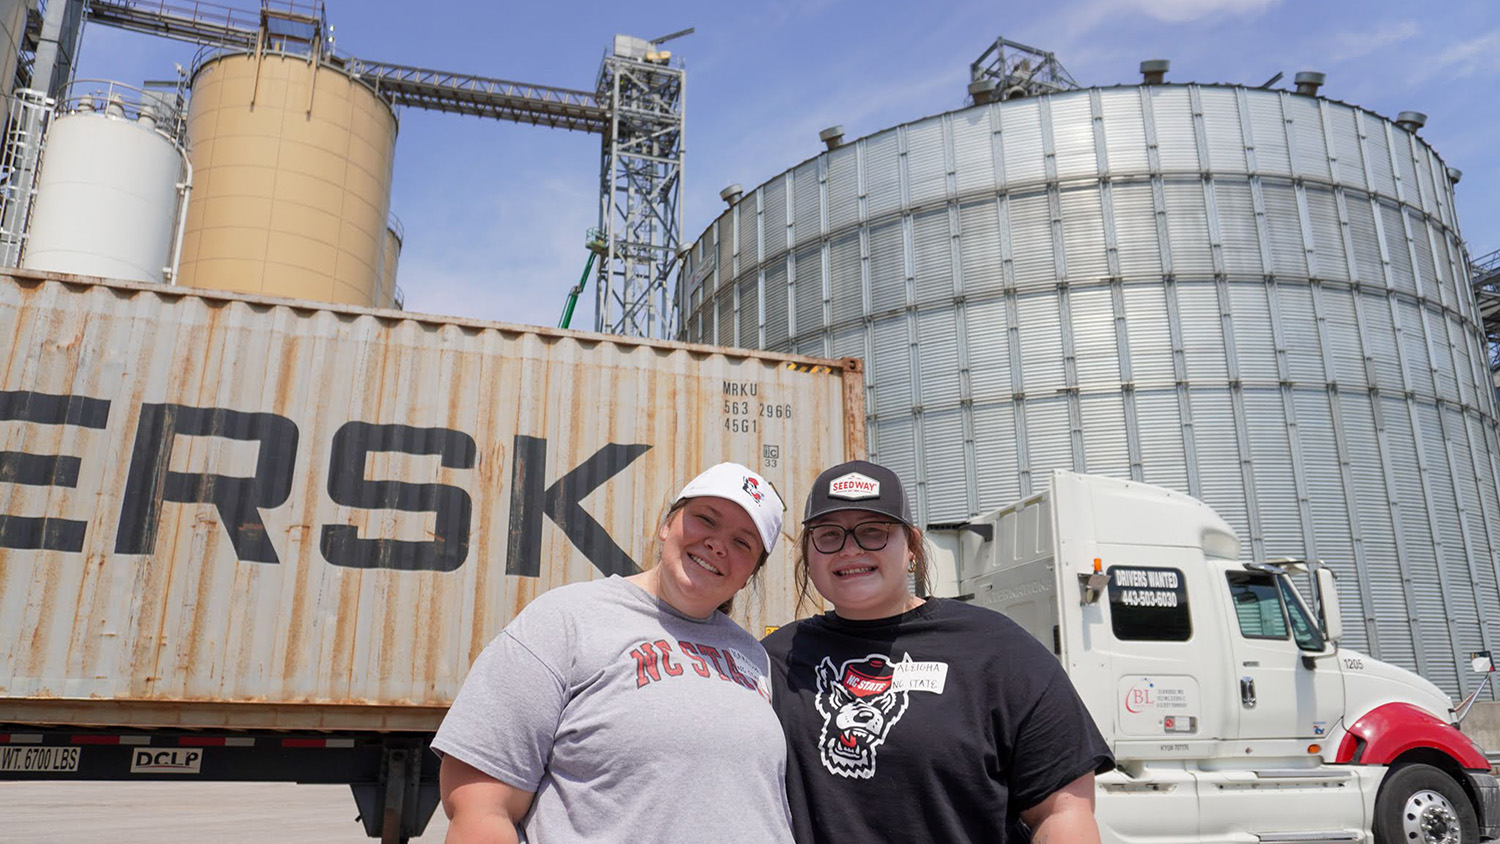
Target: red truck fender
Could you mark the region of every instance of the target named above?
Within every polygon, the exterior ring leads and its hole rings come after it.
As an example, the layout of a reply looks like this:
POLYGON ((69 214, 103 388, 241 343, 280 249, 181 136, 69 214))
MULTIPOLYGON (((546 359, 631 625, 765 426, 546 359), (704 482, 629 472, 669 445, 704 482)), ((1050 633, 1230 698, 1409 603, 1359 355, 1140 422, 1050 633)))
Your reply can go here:
POLYGON ((1367 713, 1355 722, 1340 742, 1335 761, 1341 763, 1387 765, 1407 751, 1419 748, 1432 748, 1456 760, 1464 769, 1489 771, 1490 765, 1481 749, 1462 732, 1428 712, 1410 704, 1397 702, 1382 705, 1367 713))

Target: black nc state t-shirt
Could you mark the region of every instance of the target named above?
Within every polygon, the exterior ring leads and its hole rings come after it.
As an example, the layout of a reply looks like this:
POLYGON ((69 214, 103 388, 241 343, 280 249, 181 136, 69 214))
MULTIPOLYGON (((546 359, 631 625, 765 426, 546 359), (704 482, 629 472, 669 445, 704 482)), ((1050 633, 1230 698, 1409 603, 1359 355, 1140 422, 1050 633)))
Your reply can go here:
POLYGON ((787 791, 798 843, 863 841, 1006 842, 1019 814, 1084 774, 1110 770, 1114 763, 1103 739, 1055 656, 1010 619, 996 612, 945 599, 928 599, 923 606, 896 617, 865 622, 844 620, 831 613, 778 630, 763 640, 772 664, 773 702, 788 740, 787 791))

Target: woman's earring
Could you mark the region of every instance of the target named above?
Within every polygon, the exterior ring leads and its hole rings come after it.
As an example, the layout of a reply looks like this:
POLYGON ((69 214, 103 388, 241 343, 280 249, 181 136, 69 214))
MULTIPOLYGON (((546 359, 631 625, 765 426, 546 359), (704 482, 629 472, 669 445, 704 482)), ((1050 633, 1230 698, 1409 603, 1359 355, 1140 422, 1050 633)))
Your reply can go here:
POLYGON ((914 556, 909 558, 908 566, 907 569, 909 573, 915 573, 916 567, 916 562, 914 556))

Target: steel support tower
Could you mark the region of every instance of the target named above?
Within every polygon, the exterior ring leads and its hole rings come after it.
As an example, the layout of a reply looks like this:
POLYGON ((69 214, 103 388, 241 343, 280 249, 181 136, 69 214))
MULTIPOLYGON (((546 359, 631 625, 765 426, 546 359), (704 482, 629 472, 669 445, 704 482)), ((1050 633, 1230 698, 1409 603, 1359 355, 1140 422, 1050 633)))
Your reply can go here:
POLYGON ((684 140, 684 70, 669 66, 662 54, 627 49, 617 37, 615 51, 605 57, 598 77, 597 98, 611 118, 602 143, 599 229, 604 235, 606 249, 597 274, 595 327, 597 331, 638 337, 669 338, 675 336, 676 316, 669 277, 676 266, 681 239, 680 203, 683 177, 684 140))
MULTIPOLYGON (((1488 344, 1490 367, 1496 378, 1500 379, 1500 249, 1471 260, 1472 285, 1488 344)), ((1500 380, 1497 380, 1496 387, 1500 390, 1500 380)))

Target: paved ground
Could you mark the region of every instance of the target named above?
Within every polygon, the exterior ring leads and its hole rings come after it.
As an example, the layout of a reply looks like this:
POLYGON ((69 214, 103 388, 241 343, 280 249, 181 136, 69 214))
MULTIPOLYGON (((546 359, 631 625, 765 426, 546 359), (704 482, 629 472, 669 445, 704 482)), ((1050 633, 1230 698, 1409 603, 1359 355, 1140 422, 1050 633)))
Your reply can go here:
MULTIPOLYGON (((359 844, 376 840, 365 838, 350 790, 346 787, 273 783, 177 783, 0 782, 0 841, 4 844, 74 844, 78 842, 110 842, 114 844, 270 844, 277 843, 359 844)), ((448 825, 439 807, 423 836, 412 841, 424 844, 442 844, 448 825)))

